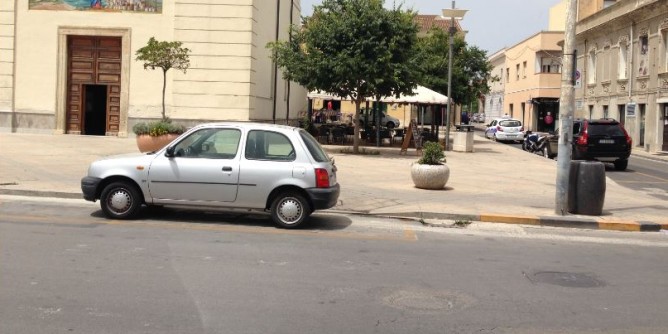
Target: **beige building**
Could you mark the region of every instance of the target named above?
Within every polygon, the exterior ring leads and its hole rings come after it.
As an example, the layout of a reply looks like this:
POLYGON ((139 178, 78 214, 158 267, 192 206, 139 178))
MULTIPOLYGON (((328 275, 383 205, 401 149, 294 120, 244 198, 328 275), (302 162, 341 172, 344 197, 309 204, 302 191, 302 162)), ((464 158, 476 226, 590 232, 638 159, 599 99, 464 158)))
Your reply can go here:
POLYGON ((561 82, 561 65, 562 49, 558 43, 563 40, 565 23, 567 1, 565 0, 549 9, 549 31, 541 31, 510 47, 500 50, 488 57, 488 61, 493 67, 489 81, 490 91, 485 97, 484 112, 486 116, 486 121, 506 115, 523 121, 525 130, 549 132, 554 130, 557 123, 561 82))
POLYGON ((635 146, 650 152, 668 151, 668 2, 664 0, 622 0, 610 3, 596 12, 578 21, 576 30, 577 68, 581 78, 576 84, 576 117, 593 118, 608 117, 617 119, 624 123, 633 140, 635 146))
POLYGON ((561 82, 561 48, 557 43, 563 39, 563 31, 544 31, 537 33, 509 48, 505 52, 505 71, 503 79, 505 83, 505 90, 503 102, 504 113, 513 118, 522 120, 525 130, 540 131, 550 131, 554 130, 559 109, 559 102, 561 82))
POLYGON ((288 25, 299 22, 300 1, 224 0, 213 2, 206 0, 179 2, 155 0, 109 0, 97 2, 72 0, 2 0, 0 7, 0 131, 127 136, 136 121, 160 118, 162 75, 160 70, 145 70, 140 62, 134 60, 136 50, 145 45, 151 36, 159 40, 180 41, 191 50, 191 65, 186 74, 173 70, 168 72, 166 94, 167 116, 178 122, 190 125, 205 121, 234 120, 284 123, 288 119, 297 119, 299 113, 306 109, 306 93, 299 85, 286 83, 270 59, 266 44, 277 39, 287 39, 288 25))

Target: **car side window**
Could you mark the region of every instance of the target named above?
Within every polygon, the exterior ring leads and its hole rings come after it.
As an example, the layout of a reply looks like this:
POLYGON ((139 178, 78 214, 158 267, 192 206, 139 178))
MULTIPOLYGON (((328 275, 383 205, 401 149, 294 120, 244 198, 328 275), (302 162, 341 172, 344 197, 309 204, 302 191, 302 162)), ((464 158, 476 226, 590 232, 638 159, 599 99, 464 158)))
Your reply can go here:
POLYGON ((245 150, 245 159, 254 160, 287 161, 295 161, 295 150, 289 138, 282 134, 277 132, 261 130, 253 130, 248 133, 245 150))
POLYGON ((233 159, 237 154, 240 139, 241 135, 241 131, 237 129, 225 128, 213 128, 209 129, 203 129, 195 132, 182 140, 174 147, 175 157, 192 158, 223 159, 233 159))

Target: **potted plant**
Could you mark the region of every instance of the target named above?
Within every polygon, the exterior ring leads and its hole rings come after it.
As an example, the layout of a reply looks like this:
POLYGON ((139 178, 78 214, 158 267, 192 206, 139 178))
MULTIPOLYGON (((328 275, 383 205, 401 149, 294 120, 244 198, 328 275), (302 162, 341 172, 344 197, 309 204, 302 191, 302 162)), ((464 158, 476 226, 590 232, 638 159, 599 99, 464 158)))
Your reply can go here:
POLYGON ((143 61, 144 69, 149 69, 161 68, 163 74, 162 97, 162 105, 161 120, 152 122, 142 122, 138 123, 133 126, 133 131, 136 135, 138 148, 142 152, 148 152, 155 151, 163 147, 173 140, 185 131, 185 126, 173 124, 171 120, 166 116, 165 103, 166 76, 171 67, 185 72, 190 65, 189 58, 190 49, 182 47, 182 42, 174 41, 175 42, 158 41, 152 36, 146 45, 136 51, 136 61, 143 61))
POLYGON ((423 189, 443 189, 449 178, 450 172, 449 168, 445 163, 446 161, 443 149, 439 143, 435 142, 425 142, 422 148, 422 157, 411 165, 411 176, 415 187, 423 189))

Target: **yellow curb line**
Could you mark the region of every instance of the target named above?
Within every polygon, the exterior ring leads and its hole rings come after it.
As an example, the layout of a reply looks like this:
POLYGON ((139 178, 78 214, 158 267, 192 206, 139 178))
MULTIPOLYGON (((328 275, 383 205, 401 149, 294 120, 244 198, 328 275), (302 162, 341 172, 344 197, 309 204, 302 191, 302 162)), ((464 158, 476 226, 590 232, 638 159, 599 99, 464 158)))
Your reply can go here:
POLYGON ((641 231, 641 226, 638 222, 632 221, 597 221, 598 229, 603 230, 627 231, 641 231))
POLYGON ((480 221, 483 222, 504 223, 511 224, 536 225, 540 225, 540 218, 536 216, 531 216, 509 215, 492 214, 488 214, 480 213, 480 221))

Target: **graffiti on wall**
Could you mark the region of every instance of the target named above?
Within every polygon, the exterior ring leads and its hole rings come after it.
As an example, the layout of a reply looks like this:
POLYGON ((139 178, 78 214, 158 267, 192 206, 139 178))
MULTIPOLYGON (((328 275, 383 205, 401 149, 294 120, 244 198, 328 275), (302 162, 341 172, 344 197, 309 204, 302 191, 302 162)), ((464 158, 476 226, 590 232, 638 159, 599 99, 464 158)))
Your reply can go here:
POLYGON ((162 13, 162 0, 29 0, 29 9, 34 10, 56 10, 61 11, 65 10, 78 11, 89 10, 115 12, 123 11, 153 13, 162 13))

